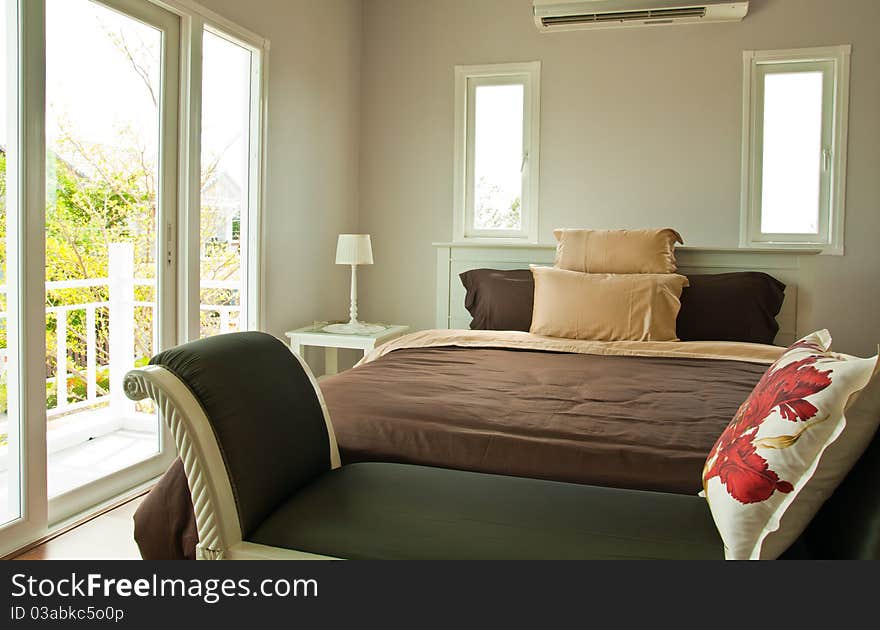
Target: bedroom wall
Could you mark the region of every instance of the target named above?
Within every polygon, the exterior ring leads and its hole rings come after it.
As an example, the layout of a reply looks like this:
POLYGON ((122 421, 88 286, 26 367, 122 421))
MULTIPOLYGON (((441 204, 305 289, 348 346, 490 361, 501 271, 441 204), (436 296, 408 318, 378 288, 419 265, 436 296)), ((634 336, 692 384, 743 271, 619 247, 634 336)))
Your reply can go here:
POLYGON ((751 14, 742 24, 543 34, 532 25, 531 0, 364 0, 360 190, 360 229, 373 234, 376 265, 362 272, 361 311, 368 318, 427 328, 434 327, 435 261, 432 242, 452 239, 453 65, 542 60, 541 241, 551 242, 554 226, 617 228, 670 225, 682 230, 689 245, 736 247, 738 240, 741 133, 741 50, 789 48, 850 43, 853 47, 846 239, 846 257, 816 257, 805 275, 810 299, 801 312, 803 329, 830 327, 838 350, 861 353, 875 352, 880 336, 880 198, 880 42, 875 28, 880 21, 880 2, 866 0, 752 0, 751 14))
POLYGON ((321 318, 342 317, 348 313, 348 276, 346 270, 333 265, 337 233, 357 230, 359 165, 360 71, 362 24, 362 0, 198 0, 199 3, 270 40, 267 184, 263 219, 266 329, 276 335, 321 318))

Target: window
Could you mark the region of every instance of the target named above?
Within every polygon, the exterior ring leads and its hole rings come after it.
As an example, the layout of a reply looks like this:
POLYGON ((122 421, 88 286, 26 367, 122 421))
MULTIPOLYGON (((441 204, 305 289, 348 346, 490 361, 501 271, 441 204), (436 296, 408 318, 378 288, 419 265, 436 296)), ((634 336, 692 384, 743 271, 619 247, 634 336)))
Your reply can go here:
POLYGON ((745 247, 816 247, 829 254, 843 254, 843 237, 850 46, 784 51, 747 51, 744 55, 744 131, 741 245, 745 247))
POLYGON ((456 67, 456 129, 454 240, 495 238, 537 241, 538 212, 540 84, 540 62, 531 63, 456 67))

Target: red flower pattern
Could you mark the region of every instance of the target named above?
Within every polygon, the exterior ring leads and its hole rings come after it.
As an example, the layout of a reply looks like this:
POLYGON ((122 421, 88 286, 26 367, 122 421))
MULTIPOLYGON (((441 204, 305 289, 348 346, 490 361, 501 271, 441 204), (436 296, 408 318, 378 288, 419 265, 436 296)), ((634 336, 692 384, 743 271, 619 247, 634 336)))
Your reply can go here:
POLYGON ((762 502, 770 498, 776 490, 786 494, 793 490, 792 483, 780 479, 779 475, 769 467, 767 460, 758 453, 754 442, 759 428, 773 410, 778 408, 782 418, 791 422, 806 421, 816 416, 818 409, 805 398, 822 391, 831 384, 830 371, 820 371, 814 365, 821 357, 813 355, 778 368, 774 365, 767 371, 749 397, 739 409, 734 419, 715 444, 707 461, 707 468, 704 473, 704 486, 716 475, 732 497, 743 504, 762 502))
POLYGON ((823 347, 817 342, 807 338, 805 338, 795 343, 788 348, 787 352, 797 349, 808 349, 817 352, 823 352, 827 349, 823 347))

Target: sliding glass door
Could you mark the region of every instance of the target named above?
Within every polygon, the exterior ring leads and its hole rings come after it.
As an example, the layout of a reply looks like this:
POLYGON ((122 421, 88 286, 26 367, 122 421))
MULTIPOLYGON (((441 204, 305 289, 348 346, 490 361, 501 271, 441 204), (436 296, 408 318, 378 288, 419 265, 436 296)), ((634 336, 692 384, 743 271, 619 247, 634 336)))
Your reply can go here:
POLYGON ((3 0, 0 4, 0 527, 22 517, 23 479, 21 460, 22 441, 21 437, 22 421, 19 402, 19 358, 17 334, 20 325, 18 292, 17 247, 19 238, 18 203, 10 177, 14 177, 15 167, 18 158, 17 143, 18 125, 17 52, 17 8, 14 2, 3 0))
POLYGON ((179 17, 143 0, 46 0, 46 390, 49 517, 62 517, 160 472, 168 461, 169 445, 162 438, 162 425, 152 404, 133 404, 123 393, 125 372, 148 361, 160 346, 173 345, 176 305, 172 269, 177 200, 179 17))
POLYGON ((263 66, 268 43, 215 14, 182 4, 174 14, 159 0, 0 0, 0 556, 39 538, 69 518, 86 512, 161 475, 174 458, 174 445, 153 405, 129 402, 122 389, 125 373, 161 350, 189 340, 258 326, 258 246, 265 94, 263 66))
POLYGON ((29 79, 41 76, 42 66, 43 4, 13 0, 0 0, 0 555, 44 533, 47 525, 47 505, 45 495, 45 429, 38 421, 44 417, 44 384, 41 391, 41 365, 35 358, 40 357, 44 346, 41 326, 44 310, 44 298, 42 289, 43 181, 42 104, 43 100, 42 81, 29 79))
POLYGON ((251 152, 254 147, 252 129, 255 118, 253 91, 259 87, 255 84, 255 51, 229 37, 206 29, 203 34, 202 55, 202 88, 199 256, 200 262, 200 298, 199 337, 205 337, 248 328, 248 269, 253 193, 256 186, 253 180, 251 152))

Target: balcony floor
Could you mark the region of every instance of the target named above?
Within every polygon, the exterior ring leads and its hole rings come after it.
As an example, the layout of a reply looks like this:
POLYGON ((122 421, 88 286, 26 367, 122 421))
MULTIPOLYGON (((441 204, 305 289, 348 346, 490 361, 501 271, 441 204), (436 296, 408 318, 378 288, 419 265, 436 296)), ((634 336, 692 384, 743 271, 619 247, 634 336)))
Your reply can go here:
MULTIPOLYGON (((72 428, 83 429, 82 437, 74 444, 53 452, 51 445, 56 421, 50 422, 49 439, 50 444, 48 460, 48 492, 50 499, 54 497, 144 460, 157 452, 158 448, 156 431, 122 428, 106 430, 109 408, 83 411, 64 417, 57 428, 65 434, 64 441, 70 441, 72 428), (90 433, 89 428, 100 428, 90 433)), ((9 519, 10 510, 8 505, 9 472, 3 469, 0 473, 0 525, 9 519)), ((146 414, 137 414, 156 422, 155 418, 146 414)), ((144 418, 139 418, 135 424, 144 425, 144 418)))
POLYGON ((158 452, 156 432, 145 432, 120 429, 111 433, 91 439, 85 443, 67 448, 49 456, 48 469, 48 493, 50 498, 54 497, 144 460, 158 452))

